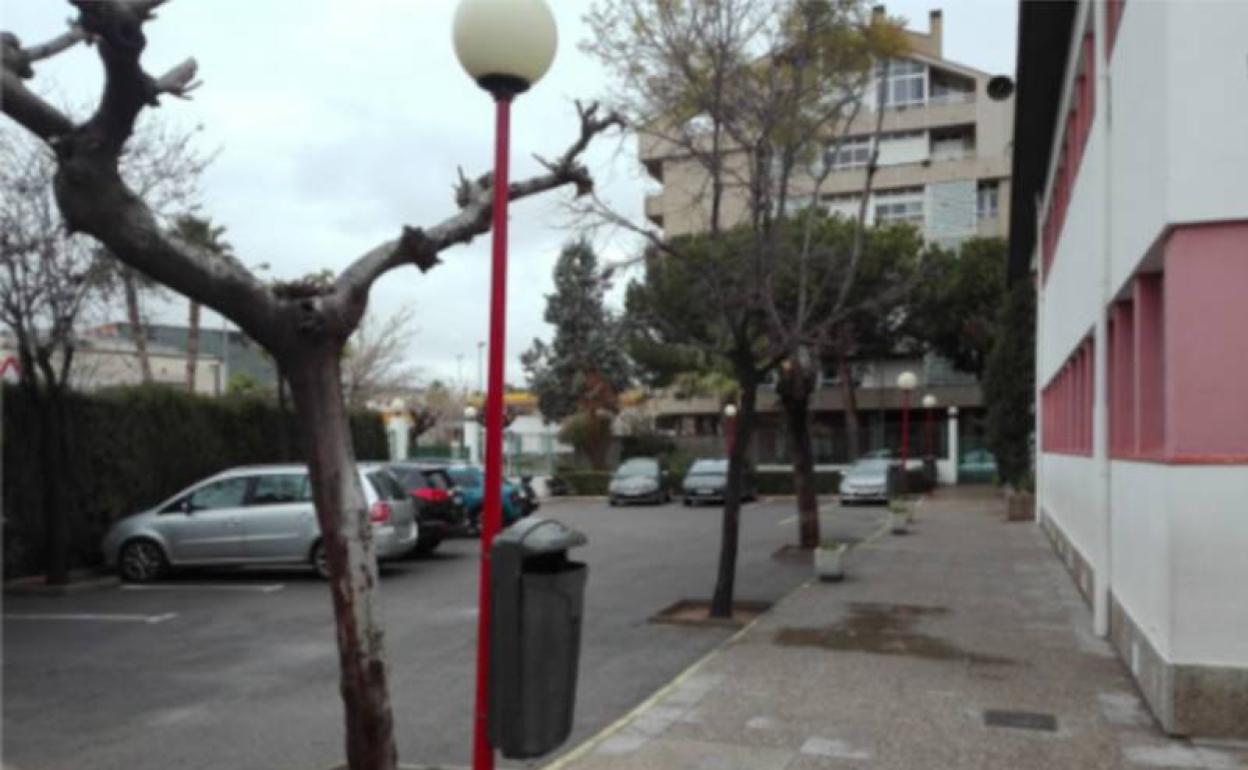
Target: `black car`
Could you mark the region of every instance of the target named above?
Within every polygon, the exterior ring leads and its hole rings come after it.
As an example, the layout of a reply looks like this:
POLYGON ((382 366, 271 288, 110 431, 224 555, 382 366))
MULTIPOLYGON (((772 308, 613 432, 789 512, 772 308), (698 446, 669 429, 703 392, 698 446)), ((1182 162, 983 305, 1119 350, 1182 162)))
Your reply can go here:
MULTIPOLYGON (((683 505, 688 506, 703 502, 724 502, 727 484, 728 459, 697 459, 690 467, 682 483, 683 505)), ((747 466, 744 471, 741 499, 745 501, 755 500, 756 496, 756 484, 753 469, 747 466)))
POLYGON ((394 463, 388 466, 388 470, 414 500, 419 531, 418 539, 414 552, 420 554, 432 553, 445 538, 463 530, 467 519, 462 495, 445 469, 439 466, 420 463, 394 463))

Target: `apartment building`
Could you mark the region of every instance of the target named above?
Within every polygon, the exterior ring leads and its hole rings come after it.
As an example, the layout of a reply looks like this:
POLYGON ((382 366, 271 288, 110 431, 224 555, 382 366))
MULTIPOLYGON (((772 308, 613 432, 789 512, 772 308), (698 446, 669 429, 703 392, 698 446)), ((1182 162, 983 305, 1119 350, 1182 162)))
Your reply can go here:
MULTIPOLYGON (((950 248, 970 237, 1006 237, 1010 218, 1013 99, 992 100, 986 91, 992 75, 944 58, 942 12, 931 11, 926 32, 907 30, 909 54, 880 68, 889 78, 883 89, 869 87, 870 101, 847 128, 840 143, 831 143, 828 161, 832 169, 816 193, 813 178, 796 179, 793 207, 815 206, 850 217, 857 217, 879 108, 884 110, 878 169, 867 209, 867 223, 910 222, 930 241, 950 248)), ((982 446, 982 396, 975 378, 953 371, 944 361, 932 357, 858 362, 853 373, 867 449, 899 446, 901 394, 895 389, 895 373, 909 369, 920 376, 919 399, 928 392, 938 397, 942 412, 935 453, 949 451, 943 411, 953 406, 959 411, 963 450, 982 446)), ((645 197, 645 215, 670 238, 706 230, 710 216, 705 173, 699 163, 659 137, 641 136, 639 158, 659 190, 645 197)), ((816 400, 813 430, 818 462, 825 465, 842 464, 848 457, 844 423, 845 395, 837 371, 828 371, 816 400)), ((774 397, 760 397, 761 419, 755 453, 758 462, 787 462, 788 450, 774 397)), ((701 432, 714 426, 718 418, 692 400, 667 399, 658 422, 684 432, 701 432)), ((730 185, 722 202, 724 222, 743 221, 747 214, 746 190, 730 185)), ((910 446, 926 446, 925 428, 915 426, 910 446)))
POLYGON ((1037 361, 1038 508, 1040 521, 1093 609, 1095 631, 1111 639, 1160 723, 1174 735, 1248 738, 1248 397, 1248 301, 1248 101, 1242 100, 1248 3, 1068 0, 1048 3, 1021 3, 1010 269, 1012 280, 1034 280, 1038 286, 1037 361))

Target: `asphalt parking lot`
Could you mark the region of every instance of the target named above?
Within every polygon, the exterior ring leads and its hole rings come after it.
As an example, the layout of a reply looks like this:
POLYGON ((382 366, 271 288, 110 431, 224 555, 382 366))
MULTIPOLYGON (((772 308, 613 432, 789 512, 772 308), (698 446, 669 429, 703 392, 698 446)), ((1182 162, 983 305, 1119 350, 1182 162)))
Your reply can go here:
MULTIPOLYGON (((123 586, 58 597, 5 596, 3 613, 3 753, 6 770, 135 770, 267 768, 321 770, 341 761, 341 704, 338 694, 333 625, 326 588, 308 569, 188 572, 151 586, 123 586)), ((574 555, 590 565, 575 731, 565 750, 614 721, 729 636, 729 630, 658 625, 646 619, 680 598, 706 598, 713 588, 720 523, 719 507, 608 507, 601 501, 548 502, 540 512, 587 532, 589 544, 574 555)), ((464 766, 469 762, 476 612, 477 540, 452 540, 431 557, 397 563, 386 569, 382 587, 390 662, 390 679, 400 757, 406 763, 464 766)), ((752 503, 743 509, 737 597, 774 602, 808 578, 809 566, 772 559, 775 550, 797 538, 792 499, 752 503)), ((825 534, 843 539, 866 537, 885 518, 882 507, 840 509, 830 502, 824 509, 825 534)))

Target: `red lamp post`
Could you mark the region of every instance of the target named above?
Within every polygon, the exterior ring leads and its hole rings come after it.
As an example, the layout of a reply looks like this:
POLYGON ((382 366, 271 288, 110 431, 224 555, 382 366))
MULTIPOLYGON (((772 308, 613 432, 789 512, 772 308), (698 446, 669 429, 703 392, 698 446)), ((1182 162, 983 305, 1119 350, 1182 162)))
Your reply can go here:
POLYGON ((493 770, 494 754, 488 735, 491 603, 490 584, 490 552, 494 537, 501 527, 502 458, 504 418, 503 401, 505 358, 507 234, 510 111, 511 101, 543 77, 553 60, 557 44, 557 31, 553 15, 544 0, 461 0, 452 23, 455 52, 465 71, 495 99, 496 140, 493 186, 492 266, 487 390, 485 404, 485 486, 481 534, 476 700, 474 714, 473 770, 493 770))
POLYGON ((934 395, 929 393, 923 397, 922 404, 925 410, 925 456, 934 456, 933 431, 933 412, 938 403, 937 399, 934 395))
POLYGON ((910 397, 911 393, 917 385, 917 377, 913 372, 905 371, 897 377, 897 386, 901 390, 902 404, 902 425, 900 446, 901 464, 901 480, 900 487, 903 494, 908 491, 909 428, 910 397))

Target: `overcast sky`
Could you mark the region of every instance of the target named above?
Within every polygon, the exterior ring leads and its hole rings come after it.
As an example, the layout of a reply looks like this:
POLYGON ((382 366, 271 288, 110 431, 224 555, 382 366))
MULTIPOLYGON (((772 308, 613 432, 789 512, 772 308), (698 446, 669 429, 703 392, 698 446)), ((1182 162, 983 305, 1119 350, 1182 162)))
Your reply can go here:
MULTIPOLYGON (((221 152, 203 179, 203 212, 228 228, 227 238, 246 264, 270 263, 272 276, 290 278, 327 268, 337 271, 376 244, 397 235, 401 225, 428 226, 452 214, 457 165, 473 176, 489 169, 492 151, 492 104, 461 72, 449 42, 453 0, 172 0, 147 27, 146 67, 156 75, 190 55, 198 59, 203 85, 190 101, 166 100, 158 118, 202 127, 203 147, 221 152)), ((429 380, 436 378, 476 386, 478 342, 487 335, 489 235, 444 254, 444 263, 426 275, 412 268, 389 273, 373 290, 370 311, 386 316, 404 304, 417 306, 419 330, 410 354, 429 380)), ((531 154, 557 155, 571 142, 577 127, 571 99, 601 96, 607 85, 598 66, 575 47, 586 31, 580 17, 588 3, 578 0, 553 0, 562 43, 550 74, 516 104, 513 114, 513 179, 540 171, 531 154)), ((535 338, 551 334, 542 317, 552 267, 562 243, 573 236, 555 195, 512 206, 507 356, 509 381, 522 382, 519 355, 535 338)), ((1013 74, 1017 4, 1009 0, 949 0, 942 4, 904 0, 887 4, 889 13, 906 17, 911 28, 926 31, 930 9, 944 8, 945 57, 989 72, 1013 74)), ((601 192, 623 210, 638 218, 648 186, 636 161, 635 143, 608 140, 594 147, 586 158, 601 192)), ((79 47, 37 67, 36 87, 69 103, 95 103, 103 78, 94 50, 79 47)), ((61 32, 73 9, 53 0, 2 0, 0 28, 18 34, 25 43, 40 42, 61 32)), ((600 233, 596 244, 605 258, 627 255, 635 243, 621 234, 600 233)), ((158 320, 184 323, 184 305, 180 302, 152 313, 158 320)))

